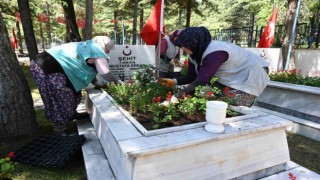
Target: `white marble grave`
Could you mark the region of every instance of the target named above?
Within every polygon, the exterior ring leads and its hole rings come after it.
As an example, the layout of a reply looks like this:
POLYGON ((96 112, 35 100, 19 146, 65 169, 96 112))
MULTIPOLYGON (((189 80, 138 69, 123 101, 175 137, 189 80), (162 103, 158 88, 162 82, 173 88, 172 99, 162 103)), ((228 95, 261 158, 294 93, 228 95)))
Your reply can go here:
POLYGON ((170 132, 145 136, 112 102, 108 97, 107 93, 101 91, 87 88, 86 108, 90 115, 94 129, 97 135, 110 164, 111 168, 116 179, 121 180, 140 179, 229 179, 249 176, 250 177, 260 178, 282 171, 281 166, 290 160, 285 130, 291 123, 291 122, 279 117, 257 111, 251 112, 250 108, 245 108, 242 110, 250 112, 255 115, 238 121, 231 121, 225 124, 225 132, 220 134, 213 134, 205 131, 203 125, 185 129, 184 128, 170 132))
POLYGON ((316 87, 306 86, 281 82, 271 81, 263 92, 256 100, 255 105, 275 111, 311 121, 318 123, 320 123, 320 113, 319 109, 320 103, 320 88, 316 87))

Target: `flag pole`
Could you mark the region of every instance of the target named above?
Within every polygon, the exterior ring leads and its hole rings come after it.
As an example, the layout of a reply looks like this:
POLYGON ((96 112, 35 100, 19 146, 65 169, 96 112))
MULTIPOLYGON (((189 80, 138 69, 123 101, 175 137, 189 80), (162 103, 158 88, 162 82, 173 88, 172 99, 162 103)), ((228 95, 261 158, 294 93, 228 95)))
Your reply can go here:
POLYGON ((124 45, 126 40, 125 35, 124 25, 124 21, 122 18, 122 45, 124 45))
POLYGON ((164 4, 164 0, 161 0, 161 4, 160 17, 160 27, 158 37, 158 42, 156 60, 157 73, 157 77, 159 77, 160 69, 160 61, 161 61, 160 57, 161 41, 161 37, 164 32, 163 31, 163 14, 164 4))
POLYGON ((158 44, 156 50, 156 61, 157 73, 157 77, 159 77, 160 67, 160 50, 161 46, 160 48, 161 44, 161 32, 159 32, 158 39, 159 39, 158 44))
POLYGON ((291 55, 290 56, 292 47, 293 46, 295 33, 297 21, 299 13, 300 5, 300 0, 298 0, 298 4, 297 6, 296 13, 294 21, 292 33, 291 35, 289 47, 287 57, 285 68, 285 70, 288 70, 289 66, 290 59, 291 55))

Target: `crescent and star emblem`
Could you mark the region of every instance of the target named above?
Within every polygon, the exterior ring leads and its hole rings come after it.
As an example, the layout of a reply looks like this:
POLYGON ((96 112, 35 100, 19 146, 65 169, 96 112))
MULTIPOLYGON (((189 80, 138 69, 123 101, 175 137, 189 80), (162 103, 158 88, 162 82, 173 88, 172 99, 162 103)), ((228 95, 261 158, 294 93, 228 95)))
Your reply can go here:
POLYGON ((127 49, 130 47, 126 46, 126 49, 123 50, 123 55, 128 56, 130 56, 132 52, 131 53, 131 49, 127 49))
POLYGON ((269 26, 269 27, 271 31, 268 37, 265 38, 267 39, 271 38, 274 34, 275 29, 275 25, 272 21, 269 26))

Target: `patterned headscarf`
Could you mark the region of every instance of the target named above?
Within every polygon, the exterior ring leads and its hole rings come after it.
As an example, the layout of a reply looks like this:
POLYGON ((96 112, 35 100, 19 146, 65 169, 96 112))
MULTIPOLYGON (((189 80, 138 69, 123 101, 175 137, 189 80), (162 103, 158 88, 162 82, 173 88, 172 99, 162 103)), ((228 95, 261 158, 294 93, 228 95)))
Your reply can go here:
POLYGON ((177 38, 181 32, 183 30, 179 29, 176 29, 178 30, 173 31, 168 34, 171 42, 173 43, 175 40, 175 38, 177 38))
POLYGON ((181 48, 182 46, 191 50, 193 53, 191 56, 192 59, 196 60, 197 63, 201 62, 201 59, 203 54, 210 43, 212 39, 210 33, 208 29, 204 27, 191 27, 184 29, 179 35, 177 39, 176 39, 174 43, 175 45, 180 47, 181 48))

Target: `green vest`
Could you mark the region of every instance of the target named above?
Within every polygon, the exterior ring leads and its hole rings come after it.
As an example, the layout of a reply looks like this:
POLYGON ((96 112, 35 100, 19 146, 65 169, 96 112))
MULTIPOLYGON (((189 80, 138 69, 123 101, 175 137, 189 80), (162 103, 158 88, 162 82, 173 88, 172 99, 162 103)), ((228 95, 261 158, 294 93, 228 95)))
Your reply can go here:
POLYGON ((97 73, 96 69, 87 65, 86 60, 89 58, 110 58, 101 48, 98 44, 90 40, 83 42, 74 42, 65 44, 51 48, 46 51, 56 59, 62 67, 65 73, 77 92, 85 87, 92 82, 95 77, 97 73))

